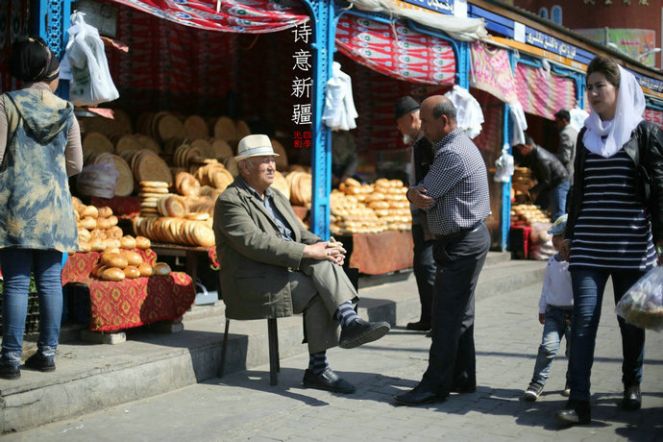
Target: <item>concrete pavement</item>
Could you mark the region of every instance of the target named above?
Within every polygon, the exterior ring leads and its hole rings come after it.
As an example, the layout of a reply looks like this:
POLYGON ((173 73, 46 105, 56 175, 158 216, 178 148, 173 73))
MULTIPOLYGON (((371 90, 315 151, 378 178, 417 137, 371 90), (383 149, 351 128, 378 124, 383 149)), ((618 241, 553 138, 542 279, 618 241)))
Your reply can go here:
MULTIPOLYGON (((328 353, 332 367, 359 388, 355 395, 343 396, 301 388, 301 379, 308 356, 301 354, 283 359, 279 386, 269 387, 267 365, 239 372, 156 396, 116 406, 78 418, 46 425, 20 433, 3 435, 3 441, 47 441, 207 441, 402 440, 413 441, 446 440, 598 440, 602 441, 619 440, 648 441, 663 440, 663 334, 651 332, 647 334, 645 373, 643 385, 643 410, 625 413, 616 405, 621 395, 621 342, 610 295, 605 297, 592 379, 594 425, 560 430, 552 416, 566 401, 559 393, 564 385, 566 360, 561 357, 556 360, 542 399, 532 405, 518 400, 531 375, 542 329, 537 320, 537 306, 540 283, 516 289, 497 291, 490 296, 480 297, 477 303, 476 341, 478 353, 478 392, 453 396, 443 403, 411 408, 392 406, 392 395, 416 384, 425 369, 429 342, 422 334, 406 331, 402 327, 411 317, 397 316, 397 327, 384 339, 354 350, 334 349, 328 353)), ((150 383, 151 379, 143 378, 135 382, 150 383)))

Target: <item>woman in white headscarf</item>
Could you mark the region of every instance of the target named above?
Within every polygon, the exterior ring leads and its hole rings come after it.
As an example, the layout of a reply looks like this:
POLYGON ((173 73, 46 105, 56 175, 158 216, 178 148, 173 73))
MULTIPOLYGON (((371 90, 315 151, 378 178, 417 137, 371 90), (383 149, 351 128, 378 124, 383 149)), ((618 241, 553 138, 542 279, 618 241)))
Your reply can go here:
MULTIPOLYGON (((563 254, 568 257, 574 292, 574 307, 569 368, 571 394, 565 409, 557 413, 558 420, 567 425, 591 423, 590 398, 590 377, 603 294, 608 277, 612 278, 615 304, 639 278, 657 264, 656 244, 663 245, 663 132, 656 126, 643 120, 645 101, 643 92, 634 76, 608 57, 595 57, 588 66, 586 85, 592 112, 578 136, 574 182, 569 198, 569 212, 563 254)), ((642 378, 644 341, 644 330, 628 324, 618 316, 623 348, 622 381, 624 385, 624 395, 621 405, 624 410, 638 410, 641 405, 640 383, 642 378)))

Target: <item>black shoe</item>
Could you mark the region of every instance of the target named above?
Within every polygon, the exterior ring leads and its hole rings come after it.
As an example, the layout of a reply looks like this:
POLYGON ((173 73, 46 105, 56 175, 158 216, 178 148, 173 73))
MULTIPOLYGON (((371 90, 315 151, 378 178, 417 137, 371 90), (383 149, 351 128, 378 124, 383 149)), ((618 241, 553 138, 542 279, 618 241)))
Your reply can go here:
POLYGON ((417 322, 413 322, 409 323, 406 325, 406 329, 416 331, 427 331, 431 329, 431 327, 430 323, 422 322, 423 321, 419 321, 417 322))
POLYGON ((450 391, 454 393, 462 394, 469 393, 475 393, 477 388, 476 383, 462 382, 457 382, 452 385, 452 386, 450 391))
POLYGON ((440 393, 426 386, 422 383, 419 383, 415 388, 407 392, 394 396, 394 400, 397 405, 415 406, 422 404, 440 402, 444 401, 447 397, 449 393, 440 393))
POLYGON ((54 360, 54 357, 43 356, 39 351, 30 357, 25 361, 25 368, 26 368, 43 372, 50 372, 55 371, 56 368, 54 360))
POLYGON ((589 401, 577 401, 569 400, 564 410, 559 411, 556 415, 557 419, 561 425, 565 426, 584 425, 591 423, 591 411, 589 401))
POLYGON ((2 364, 0 367, 0 378, 10 380, 16 379, 20 378, 21 373, 20 372, 20 368, 17 366, 6 364, 8 365, 2 364))
POLYGON ((625 388, 621 405, 622 409, 630 411, 634 411, 641 408, 641 393, 639 385, 633 385, 625 388))
POLYGON ((379 339, 389 332, 390 328, 389 324, 386 322, 368 322, 361 319, 356 319, 346 326, 342 328, 341 332, 339 345, 341 348, 348 349, 354 348, 379 339))
POLYGON ((344 394, 351 394, 355 392, 355 388, 353 385, 339 377, 331 368, 327 367, 321 374, 317 375, 308 369, 305 372, 303 380, 303 385, 307 388, 312 388, 344 394))

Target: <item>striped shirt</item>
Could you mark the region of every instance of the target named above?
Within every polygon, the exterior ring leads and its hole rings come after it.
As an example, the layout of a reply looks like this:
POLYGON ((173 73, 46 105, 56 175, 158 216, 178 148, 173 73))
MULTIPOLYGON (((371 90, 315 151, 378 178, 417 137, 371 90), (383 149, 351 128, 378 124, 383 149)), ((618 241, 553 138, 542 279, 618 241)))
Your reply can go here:
POLYGON ((473 227, 490 215, 490 205, 487 173, 485 164, 477 146, 472 142, 462 130, 456 129, 434 145, 435 157, 429 171, 421 183, 427 191, 427 195, 437 200, 435 205, 428 210, 428 223, 431 233, 438 235, 449 235, 473 227))
POLYGON ((613 269, 647 270, 655 265, 656 257, 649 217, 636 191, 636 165, 623 149, 608 159, 590 152, 586 157, 583 181, 583 200, 574 229, 570 257, 570 269, 583 267, 613 269))

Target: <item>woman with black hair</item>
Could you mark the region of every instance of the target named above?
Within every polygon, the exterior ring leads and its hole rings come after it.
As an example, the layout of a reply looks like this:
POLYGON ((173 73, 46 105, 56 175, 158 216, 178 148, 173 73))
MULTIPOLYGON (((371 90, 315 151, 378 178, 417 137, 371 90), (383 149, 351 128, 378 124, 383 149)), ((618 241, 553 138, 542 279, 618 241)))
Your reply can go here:
MULTIPOLYGON (((603 294, 608 277, 612 278, 615 304, 619 301, 632 285, 657 263, 655 244, 663 245, 663 132, 655 125, 644 121, 645 100, 643 92, 633 74, 623 69, 612 59, 600 56, 589 63, 586 81, 588 98, 593 111, 578 136, 573 187, 569 196, 569 213, 562 253, 568 257, 574 295, 574 306, 569 371, 571 392, 566 408, 556 415, 564 425, 586 424, 591 422, 590 401, 590 378, 603 294)), ((642 379, 645 331, 628 323, 618 316, 623 348, 622 380, 624 388, 622 409, 635 411, 641 407, 640 383, 642 379)))
POLYGON ((3 315, 3 336, 0 357, 0 377, 6 379, 19 379, 30 276, 33 272, 39 293, 40 321, 38 351, 24 363, 26 368, 52 372, 55 368, 55 353, 58 342, 62 312, 62 291, 61 280, 62 254, 75 251, 77 247, 77 229, 67 177, 79 173, 82 167, 82 151, 79 126, 73 113, 73 106, 53 93, 58 86, 59 61, 40 38, 28 37, 13 43, 10 61, 11 74, 25 84, 25 88, 0 95, 0 265, 4 280, 2 311, 3 315))

